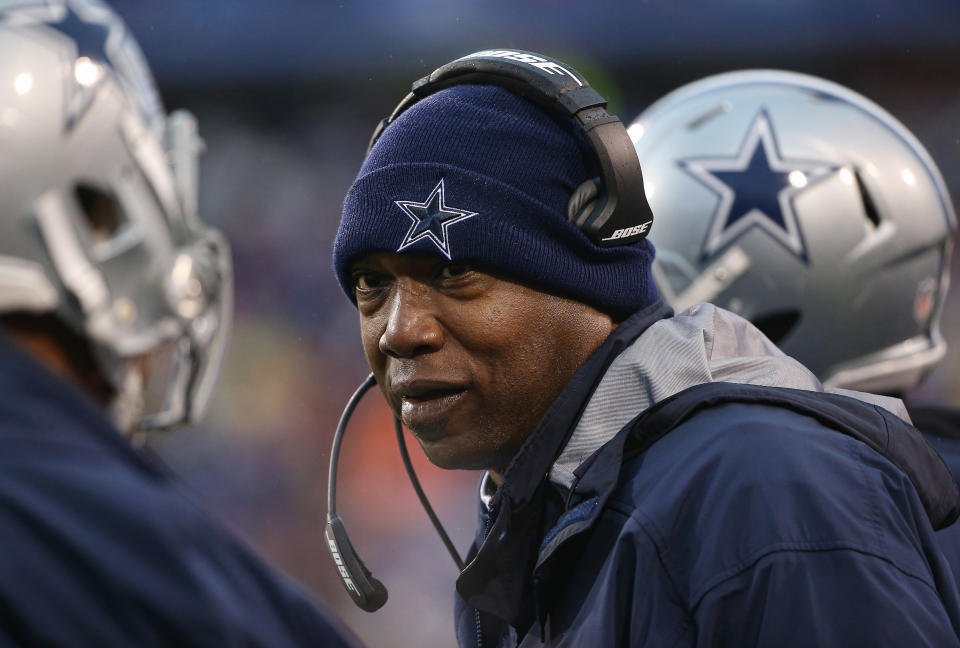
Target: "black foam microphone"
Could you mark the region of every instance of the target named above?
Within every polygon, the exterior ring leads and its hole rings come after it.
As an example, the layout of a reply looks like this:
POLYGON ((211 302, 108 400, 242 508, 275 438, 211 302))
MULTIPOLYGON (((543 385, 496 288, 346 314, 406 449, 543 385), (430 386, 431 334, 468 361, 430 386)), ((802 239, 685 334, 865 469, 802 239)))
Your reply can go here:
POLYGON ((342 520, 336 511, 336 477, 340 446, 345 428, 349 419, 361 398, 377 382, 371 373, 354 393, 348 402, 338 423, 331 451, 330 464, 328 479, 328 509, 325 535, 330 552, 342 581, 352 599, 359 607, 368 612, 375 611, 384 605, 389 595, 384 585, 374 577, 359 557, 350 540, 342 520))
MULTIPOLYGON (((377 382, 371 373, 350 398, 339 420, 332 446, 328 479, 328 509, 325 535, 330 552, 342 581, 353 601, 362 609, 368 612, 375 611, 384 605, 389 594, 382 582, 375 578, 358 555, 347 534, 343 521, 336 511, 336 480, 340 446, 348 422, 361 398, 377 382)), ((417 478, 408 454, 400 421, 395 418, 394 425, 399 448, 405 469, 422 505, 459 570, 464 569, 464 564, 449 537, 432 508, 417 478)))

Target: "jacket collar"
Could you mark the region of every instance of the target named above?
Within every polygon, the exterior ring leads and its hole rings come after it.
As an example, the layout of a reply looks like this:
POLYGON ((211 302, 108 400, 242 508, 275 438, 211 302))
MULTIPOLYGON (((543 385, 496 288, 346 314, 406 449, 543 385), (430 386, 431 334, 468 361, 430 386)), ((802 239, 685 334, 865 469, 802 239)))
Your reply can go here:
POLYGON ((100 407, 78 389, 54 374, 27 353, 18 347, 0 330, 0 422, 0 435, 28 435, 32 440, 63 441, 73 444, 95 445, 124 457, 127 461, 136 463, 157 475, 167 475, 166 471, 158 461, 134 450, 128 441, 114 426, 100 407))
POLYGON ((476 544, 479 550, 457 579, 457 590, 469 605, 504 619, 516 627, 524 627, 532 618, 531 573, 544 530, 551 528, 553 520, 543 520, 543 504, 548 483, 546 476, 573 430, 585 405, 611 362, 652 324, 673 314, 670 307, 659 301, 635 313, 619 325, 604 342, 581 366, 514 457, 504 474, 503 482, 492 499, 489 512, 481 509, 481 525, 476 544))
POLYGON ((784 408, 811 417, 828 427, 860 441, 889 460, 911 480, 934 529, 939 530, 953 523, 960 515, 960 489, 940 456, 925 442, 921 433, 887 409, 842 394, 820 393, 796 389, 715 382, 690 387, 652 406, 634 419, 575 471, 577 481, 567 499, 574 503, 545 535, 540 547, 533 577, 537 619, 542 630, 546 625, 553 598, 563 590, 562 582, 567 574, 552 567, 562 563, 563 549, 573 540, 592 528, 599 517, 607 500, 618 486, 624 464, 642 453, 672 430, 703 410, 726 403, 753 403, 784 408))
POLYGON ((570 497, 577 504, 567 511, 545 537, 539 553, 536 569, 540 583, 552 583, 548 562, 561 546, 593 526, 608 498, 617 486, 624 463, 643 452, 672 430, 703 410, 726 403, 753 403, 784 408, 813 418, 825 426, 858 440, 890 461, 912 481, 933 528, 939 530, 953 523, 960 515, 960 490, 948 467, 919 431, 887 409, 842 394, 820 393, 805 390, 715 382, 691 387, 656 404, 635 418, 575 471, 577 479, 570 497))
MULTIPOLYGON (((910 479, 934 529, 939 530, 953 523, 960 515, 960 490, 945 462, 917 429, 886 408, 844 394, 815 392, 781 387, 776 388, 750 385, 738 385, 720 382, 695 386, 666 400, 637 417, 621 434, 626 440, 610 450, 617 456, 608 458, 606 462, 621 465, 625 459, 641 453, 671 430, 699 412, 717 405, 732 402, 771 405, 793 411, 817 420, 821 424, 860 441, 892 463, 910 479)), ((616 476, 603 475, 604 469, 584 464, 580 483, 588 492, 609 493, 616 483, 616 476), (587 474, 596 475, 596 481, 587 478, 587 474)), ((602 449, 594 458, 601 459, 602 449)))

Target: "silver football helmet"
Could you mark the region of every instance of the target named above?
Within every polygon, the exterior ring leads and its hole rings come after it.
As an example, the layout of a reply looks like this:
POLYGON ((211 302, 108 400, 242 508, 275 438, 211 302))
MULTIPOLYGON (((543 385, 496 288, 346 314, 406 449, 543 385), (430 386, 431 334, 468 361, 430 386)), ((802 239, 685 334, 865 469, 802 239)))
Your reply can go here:
POLYGON ((99 0, 0 0, 0 201, 0 313, 51 314, 87 340, 103 374, 117 393, 111 412, 121 430, 168 428, 198 419, 205 409, 221 364, 232 315, 232 270, 227 243, 220 233, 203 224, 197 214, 197 156, 202 146, 193 117, 184 111, 165 115, 144 57, 122 21, 99 0), (151 368, 146 373, 162 385, 145 385, 141 379, 144 359, 151 368), (153 407, 148 403, 151 393, 158 396, 153 407))
POLYGON ((954 211, 940 172, 924 148, 902 124, 875 104, 851 90, 819 78, 789 72, 757 70, 716 75, 684 86, 653 104, 628 128, 640 158, 649 200, 657 218, 650 237, 657 249, 654 274, 664 296, 678 311, 707 300, 747 317, 788 353, 807 365, 827 386, 893 393, 914 386, 946 352, 937 324, 947 290, 951 237, 957 226, 954 211))

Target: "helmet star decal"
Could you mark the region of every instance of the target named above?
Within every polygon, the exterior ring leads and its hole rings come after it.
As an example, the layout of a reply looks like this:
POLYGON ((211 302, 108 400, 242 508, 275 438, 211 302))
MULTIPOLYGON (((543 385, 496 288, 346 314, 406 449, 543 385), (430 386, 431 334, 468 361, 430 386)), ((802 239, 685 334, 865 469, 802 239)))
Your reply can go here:
POLYGON ((152 79, 140 50, 126 32, 124 25, 111 10, 96 0, 24 0, 0 5, 0 22, 16 25, 35 25, 45 29, 36 31, 34 37, 47 43, 64 57, 64 65, 73 70, 64 94, 66 105, 64 110, 66 131, 71 131, 87 112, 107 75, 112 75, 116 81, 129 89, 138 102, 137 107, 148 123, 154 123, 162 112, 160 101, 153 87, 152 79))
POLYGON ((784 159, 780 152, 769 117, 762 109, 754 119, 736 156, 729 157, 692 158, 678 161, 679 166, 718 195, 719 199, 701 253, 703 259, 709 258, 754 227, 760 228, 804 262, 809 262, 802 233, 793 204, 796 196, 818 182, 832 175, 839 167, 822 162, 804 160, 784 159))
POLYGON ((452 259, 448 236, 448 228, 455 223, 463 221, 477 215, 479 213, 447 206, 445 200, 445 188, 442 178, 424 202, 402 200, 394 201, 412 221, 411 225, 397 251, 402 250, 425 238, 430 240, 448 259, 452 259))
POLYGON ((77 57, 86 57, 95 62, 109 65, 110 60, 106 52, 107 44, 111 31, 111 23, 118 24, 111 18, 107 18, 104 22, 81 18, 73 7, 67 4, 61 19, 48 24, 73 39, 76 43, 77 57))

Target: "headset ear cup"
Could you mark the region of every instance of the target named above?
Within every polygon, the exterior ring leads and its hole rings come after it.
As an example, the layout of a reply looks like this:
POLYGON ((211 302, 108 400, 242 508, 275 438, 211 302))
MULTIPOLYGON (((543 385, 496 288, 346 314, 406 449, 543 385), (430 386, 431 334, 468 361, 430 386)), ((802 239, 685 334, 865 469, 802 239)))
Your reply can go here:
POLYGON ((567 218, 569 222, 573 223, 579 227, 583 226, 583 222, 593 210, 594 202, 600 194, 600 178, 592 178, 587 180, 577 187, 569 199, 567 209, 567 218))

